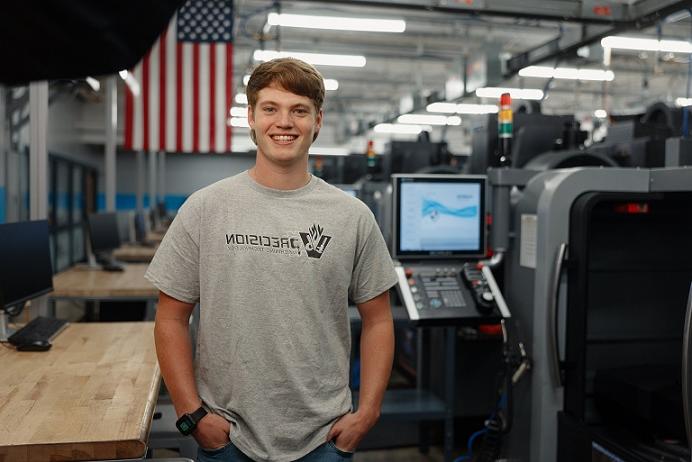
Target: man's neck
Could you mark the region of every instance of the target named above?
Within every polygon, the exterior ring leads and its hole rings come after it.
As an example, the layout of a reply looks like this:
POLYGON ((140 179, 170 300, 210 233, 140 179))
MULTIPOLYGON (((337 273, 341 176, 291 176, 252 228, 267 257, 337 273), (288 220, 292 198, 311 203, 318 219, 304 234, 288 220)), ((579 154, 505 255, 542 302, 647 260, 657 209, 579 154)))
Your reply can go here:
POLYGON ((254 167, 249 170, 249 175, 258 183, 263 186, 274 189, 285 190, 293 190, 298 189, 306 185, 310 180, 311 176, 307 171, 307 163, 302 163, 284 167, 271 164, 258 159, 254 167))

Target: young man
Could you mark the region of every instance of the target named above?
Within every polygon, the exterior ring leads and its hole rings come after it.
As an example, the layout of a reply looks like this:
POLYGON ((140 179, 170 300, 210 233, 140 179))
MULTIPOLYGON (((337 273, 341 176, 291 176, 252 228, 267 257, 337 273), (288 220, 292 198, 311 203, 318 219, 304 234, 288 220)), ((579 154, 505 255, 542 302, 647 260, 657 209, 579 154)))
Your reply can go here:
POLYGON ((154 334, 160 367, 179 418, 178 427, 183 433, 191 433, 200 445, 198 460, 327 462, 348 459, 379 416, 381 402, 391 370, 394 338, 388 291, 397 281, 386 246, 372 214, 364 204, 308 173, 308 150, 322 126, 324 89, 322 76, 310 65, 294 59, 279 59, 259 65, 252 75, 247 87, 251 136, 257 146, 256 165, 248 171, 223 180, 194 193, 180 209, 149 268, 147 278, 161 290, 154 334), (349 297, 356 304, 362 318, 361 355, 361 385, 358 409, 353 411, 349 383, 350 327, 347 309, 349 297), (193 362, 188 322, 195 303, 200 303, 200 316, 195 358, 193 362))

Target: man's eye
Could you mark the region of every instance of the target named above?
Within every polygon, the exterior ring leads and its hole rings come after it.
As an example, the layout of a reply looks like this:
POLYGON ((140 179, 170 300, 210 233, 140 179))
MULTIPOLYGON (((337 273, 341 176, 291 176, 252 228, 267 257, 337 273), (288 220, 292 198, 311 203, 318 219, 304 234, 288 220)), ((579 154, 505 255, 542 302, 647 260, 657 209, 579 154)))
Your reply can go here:
POLYGON ((270 107, 267 107, 263 108, 263 111, 269 113, 274 112, 275 110, 274 108, 270 107))
POLYGON ((294 112, 299 115, 304 115, 308 113, 308 111, 304 109, 295 109, 294 112))

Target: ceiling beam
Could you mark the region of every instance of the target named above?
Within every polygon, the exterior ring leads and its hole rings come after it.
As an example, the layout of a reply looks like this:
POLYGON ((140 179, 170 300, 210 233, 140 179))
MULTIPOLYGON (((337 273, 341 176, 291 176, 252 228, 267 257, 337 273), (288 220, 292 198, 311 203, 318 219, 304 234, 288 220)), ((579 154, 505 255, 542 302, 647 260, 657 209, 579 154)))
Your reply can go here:
POLYGON ((575 56, 578 49, 596 42, 609 35, 615 35, 629 30, 649 27, 664 19, 671 14, 686 8, 692 7, 692 0, 645 0, 639 4, 635 4, 631 7, 639 6, 639 10, 632 10, 641 15, 637 16, 629 15, 630 19, 625 22, 607 26, 584 25, 579 34, 566 34, 555 38, 543 44, 515 55, 506 61, 506 71, 503 77, 507 79, 513 77, 522 68, 551 60, 558 61, 575 56))

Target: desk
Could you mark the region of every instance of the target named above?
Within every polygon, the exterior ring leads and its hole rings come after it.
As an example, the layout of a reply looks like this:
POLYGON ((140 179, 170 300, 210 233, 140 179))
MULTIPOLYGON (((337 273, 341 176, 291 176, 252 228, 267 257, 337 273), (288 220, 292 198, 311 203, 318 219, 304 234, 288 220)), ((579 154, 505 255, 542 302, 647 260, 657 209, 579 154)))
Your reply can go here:
POLYGON ((75 323, 70 325, 54 340, 52 349, 47 352, 18 352, 13 349, 0 347, 0 458, 0 462, 32 462, 132 458, 143 458, 159 387, 160 374, 155 353, 152 322, 132 323, 75 323))
POLYGON ((117 260, 124 262, 143 263, 149 263, 153 258, 158 247, 137 245, 138 244, 126 244, 113 251, 113 257, 117 260))
POLYGON ((53 278, 54 291, 50 295, 52 300, 61 299, 89 301, 93 301, 97 304, 101 301, 143 301, 147 303, 147 319, 153 319, 154 307, 158 297, 158 289, 148 281, 144 277, 148 264, 125 264, 125 270, 121 272, 109 272, 83 265, 77 265, 57 274, 53 278))

